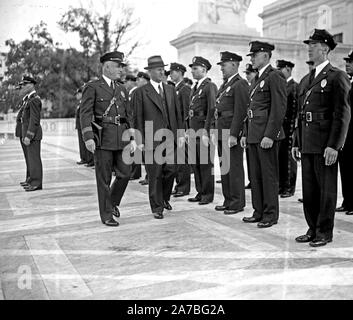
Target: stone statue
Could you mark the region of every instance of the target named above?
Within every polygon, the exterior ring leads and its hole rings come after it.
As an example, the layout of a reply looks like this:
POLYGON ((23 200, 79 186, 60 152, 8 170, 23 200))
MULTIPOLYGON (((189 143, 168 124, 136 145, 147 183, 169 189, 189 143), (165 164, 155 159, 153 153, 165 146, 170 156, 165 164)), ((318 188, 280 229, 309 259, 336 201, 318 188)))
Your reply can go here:
POLYGON ((317 28, 322 29, 330 30, 332 26, 332 10, 330 6, 326 5, 321 5, 318 9, 318 15, 317 28))
POLYGON ((251 0, 199 0, 199 21, 203 23, 222 24, 227 24, 229 23, 234 24, 245 23, 245 15, 250 5, 251 0))

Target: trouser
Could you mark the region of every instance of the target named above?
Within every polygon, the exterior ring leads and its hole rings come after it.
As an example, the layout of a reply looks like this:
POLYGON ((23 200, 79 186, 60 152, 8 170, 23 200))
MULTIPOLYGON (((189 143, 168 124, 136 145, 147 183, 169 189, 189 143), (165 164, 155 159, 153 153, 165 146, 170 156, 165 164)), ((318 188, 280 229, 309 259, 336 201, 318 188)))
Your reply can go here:
POLYGON ((222 192, 224 197, 224 201, 223 206, 227 207, 230 210, 239 210, 245 208, 245 194, 244 179, 243 156, 243 148, 239 144, 234 147, 229 149, 227 143, 223 143, 220 139, 218 142, 218 152, 221 163, 221 170, 222 192), (225 155, 229 152, 229 160, 225 155), (225 168, 226 172, 222 172, 222 167, 225 168))
POLYGON ((247 169, 247 174, 248 180, 251 186, 250 175, 250 171, 249 156, 249 151, 247 147, 246 151, 246 155, 247 169))
POLYGON ((325 166, 325 159, 322 154, 302 154, 302 170, 303 192, 303 202, 305 218, 309 227, 308 235, 318 239, 332 239, 333 234, 335 211, 337 200, 337 182, 338 166, 337 162, 331 166, 325 166))
POLYGON ((78 135, 79 146, 80 160, 85 162, 86 163, 92 163, 94 162, 93 155, 92 153, 88 151, 85 145, 82 134, 82 130, 81 129, 77 129, 78 135))
POLYGON ((185 164, 178 164, 177 167, 176 180, 176 184, 175 188, 176 192, 181 192, 186 195, 190 193, 191 179, 190 165, 188 163, 188 150, 189 149, 185 148, 185 164))
MULTIPOLYGON (((169 201, 172 192, 174 181, 176 174, 176 168, 175 164, 166 164, 168 163, 161 164, 157 163, 153 155, 153 160, 152 164, 145 163, 145 167, 148 175, 149 189, 149 197, 150 205, 152 213, 163 212, 164 210, 164 201, 169 201)), ((154 156, 154 151, 150 150, 145 152, 152 152, 154 156)))
POLYGON ((131 166, 131 179, 139 179, 141 176, 141 164, 136 164, 138 163, 133 162, 131 166))
POLYGON ((297 165, 296 161, 292 157, 291 153, 292 145, 292 137, 288 137, 280 142, 279 153, 279 192, 281 193, 288 192, 294 195, 296 186, 297 172, 297 165))
POLYGON ((339 162, 341 178, 342 191, 343 201, 342 206, 348 211, 353 211, 353 198, 352 194, 353 178, 353 143, 346 143, 343 149, 339 156, 339 162))
POLYGON ((125 163, 122 156, 123 151, 121 150, 114 151, 97 149, 94 154, 95 167, 98 197, 99 207, 101 219, 103 223, 112 218, 112 214, 115 206, 119 206, 122 198, 129 182, 131 170, 131 166, 125 163), (115 173, 115 181, 111 184, 113 170, 115 173))
POLYGON ((27 146, 23 145, 25 144, 23 143, 21 138, 20 137, 20 142, 23 152, 25 160, 26 166, 26 177, 25 181, 29 183, 30 181, 30 173, 29 168, 28 155, 28 151, 27 146))
POLYGON ((27 148, 27 156, 29 168, 29 183, 30 185, 35 187, 42 186, 43 175, 43 171, 41 157, 41 141, 39 140, 32 140, 29 146, 25 147, 27 148))
POLYGON ((266 149, 261 148, 260 144, 248 144, 249 152, 251 185, 252 203, 254 210, 253 216, 257 219, 261 219, 262 222, 269 222, 278 221, 279 217, 279 202, 278 198, 279 180, 278 151, 279 147, 279 143, 275 141, 272 148, 266 149))
POLYGON ((201 159, 200 140, 198 137, 196 143, 196 148, 195 153, 196 159, 193 159, 193 155, 188 154, 192 159, 195 183, 195 185, 197 192, 197 197, 201 199, 202 201, 213 202, 214 196, 214 188, 213 161, 211 161, 211 152, 210 147, 207 148, 207 152, 206 159, 201 159))

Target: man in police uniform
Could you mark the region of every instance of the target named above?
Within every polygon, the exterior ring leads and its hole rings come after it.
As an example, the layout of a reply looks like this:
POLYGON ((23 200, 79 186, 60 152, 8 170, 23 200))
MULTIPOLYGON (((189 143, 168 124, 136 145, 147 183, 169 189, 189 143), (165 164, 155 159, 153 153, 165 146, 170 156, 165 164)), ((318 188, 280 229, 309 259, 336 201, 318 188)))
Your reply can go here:
POLYGON ((255 79, 250 89, 250 103, 248 111, 248 117, 244 132, 244 137, 241 142, 243 147, 249 146, 252 203, 254 208, 253 216, 242 218, 245 223, 258 223, 258 228, 266 228, 271 227, 278 222, 279 216, 279 204, 278 197, 279 181, 278 172, 279 168, 278 159, 279 141, 283 139, 284 135, 282 125, 286 110, 287 99, 286 92, 286 82, 283 74, 271 66, 270 62, 272 51, 276 48, 271 44, 254 40, 251 44, 250 54, 253 67, 259 70, 259 74, 255 79))
POLYGON ((331 34, 325 30, 316 29, 309 39, 304 41, 308 46, 309 59, 314 62, 314 69, 301 80, 299 87, 300 120, 297 127, 295 144, 292 153, 294 158, 299 161, 301 155, 303 190, 303 202, 305 218, 309 228, 306 234, 295 238, 298 243, 309 243, 313 247, 323 246, 332 241, 333 235, 334 219, 337 196, 338 153, 343 147, 347 133, 350 119, 349 95, 350 85, 347 75, 342 71, 332 66, 328 59, 329 52, 335 48, 336 44, 331 34))
POLYGON ((218 153, 221 160, 221 174, 222 190, 224 198, 223 206, 216 206, 215 211, 222 211, 227 215, 235 214, 244 210, 245 204, 244 174, 243 161, 243 149, 240 145, 240 140, 249 102, 248 92, 249 88, 247 81, 240 76, 238 72, 240 62, 242 61, 242 57, 233 52, 221 52, 221 61, 217 64, 221 66, 224 82, 218 91, 214 115, 215 127, 217 131, 218 141, 218 153), (224 131, 229 130, 227 134, 224 131))
POLYGON ((164 219, 163 210, 173 210, 169 202, 172 191, 176 171, 174 154, 177 143, 177 130, 182 128, 177 95, 174 87, 168 85, 163 82, 165 71, 164 67, 166 66, 160 56, 153 56, 148 59, 148 66, 144 68, 149 71, 151 79, 148 84, 136 90, 134 95, 133 104, 136 111, 136 128, 139 132, 141 141, 138 142, 139 149, 145 149, 145 166, 148 174, 149 184, 149 199, 152 212, 155 219, 164 219), (155 136, 157 132, 163 134, 160 142, 155 136))
POLYGON ((298 85, 294 80, 292 76, 292 70, 295 66, 292 62, 284 60, 277 60, 277 69, 283 73, 287 82, 287 109, 283 124, 285 139, 281 141, 279 151, 279 193, 282 199, 294 196, 297 176, 297 164, 291 155, 291 151, 293 144, 293 135, 295 127, 295 123, 298 111, 298 85))
POLYGON ((80 115, 82 131, 85 143, 88 150, 94 154, 95 167, 100 215, 102 223, 108 226, 116 227, 120 224, 113 217, 120 217, 119 206, 130 178, 130 166, 123 161, 123 150, 128 143, 122 140, 122 136, 125 130, 133 127, 132 118, 129 107, 128 94, 125 88, 116 81, 119 78, 122 71, 124 54, 120 52, 110 52, 103 55, 99 60, 102 64, 103 74, 99 80, 91 81, 84 87, 80 115), (114 170, 117 177, 111 186, 112 172, 114 170))
MULTIPOLYGON (((188 65, 192 68, 192 73, 193 77, 196 81, 191 93, 191 100, 188 112, 186 125, 188 129, 192 129, 196 132, 201 129, 203 133, 201 137, 196 137, 196 151, 195 149, 196 158, 192 160, 197 195, 193 198, 187 200, 191 202, 197 202, 201 205, 206 205, 214 201, 214 177, 212 172, 213 168, 213 160, 211 154, 210 136, 211 122, 216 102, 217 86, 207 77, 207 73, 211 68, 212 66, 208 60, 199 56, 193 58, 192 64, 188 65), (207 149, 207 159, 201 159, 201 142, 207 149)), ((211 142, 215 145, 216 141, 211 142)))
MULTIPOLYGON (((191 89, 184 81, 184 75, 186 71, 186 67, 181 64, 177 63, 171 63, 169 74, 170 78, 174 82, 176 91, 178 97, 181 117, 182 121, 182 126, 185 127, 185 120, 187 116, 188 110, 190 103, 190 99, 191 89)), ((176 197, 182 197, 190 193, 190 179, 191 181, 190 172, 190 167, 187 161, 187 147, 185 150, 185 164, 177 164, 176 186, 172 194, 176 197)))
POLYGON ((30 192, 42 189, 43 172, 40 152, 41 152, 42 129, 40 123, 42 104, 40 98, 37 94, 35 89, 36 81, 31 77, 25 75, 19 85, 21 88, 20 95, 24 97, 21 118, 22 128, 21 126, 22 141, 25 147, 25 158, 27 156, 27 162, 29 174, 29 177, 26 183, 22 183, 22 185, 26 191, 30 192))
MULTIPOLYGON (((335 212, 346 212, 347 215, 353 215, 353 199, 352 195, 353 175, 353 166, 352 168, 353 160, 353 122, 351 119, 346 140, 343 149, 339 155, 339 162, 341 179, 342 189, 343 202, 341 207, 337 208, 335 212)), ((352 79, 353 75, 353 49, 346 58, 345 56, 344 60, 346 61, 346 71, 351 79, 350 100, 350 105, 352 110, 353 98, 353 89, 352 85, 353 81, 352 79)))

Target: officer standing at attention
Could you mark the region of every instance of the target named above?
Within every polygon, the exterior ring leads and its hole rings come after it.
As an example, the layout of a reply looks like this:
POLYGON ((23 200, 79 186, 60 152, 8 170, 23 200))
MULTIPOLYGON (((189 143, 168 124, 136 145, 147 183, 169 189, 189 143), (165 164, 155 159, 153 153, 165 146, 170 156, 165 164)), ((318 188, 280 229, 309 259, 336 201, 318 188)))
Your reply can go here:
POLYGON ((279 193, 282 199, 294 196, 297 176, 297 164, 291 154, 293 143, 293 137, 298 110, 298 85, 294 80, 292 76, 292 70, 295 66, 292 62, 284 60, 277 60, 277 69, 283 73, 287 82, 287 109, 283 124, 285 139, 281 141, 279 151, 279 193))
POLYGON ((330 33, 323 29, 315 29, 314 33, 304 43, 308 45, 309 60, 314 62, 314 69, 300 81, 299 92, 300 119, 296 133, 296 138, 292 153, 294 158, 299 161, 301 156, 302 167, 303 197, 304 215, 309 228, 306 234, 295 238, 298 243, 309 243, 313 247, 321 247, 332 241, 333 235, 334 220, 337 197, 338 151, 342 149, 346 138, 350 119, 349 95, 350 85, 348 77, 345 72, 332 66, 328 59, 328 55, 337 45, 330 33))
POLYGON ((209 136, 211 125, 211 121, 216 103, 217 87, 207 76, 207 72, 211 69, 212 66, 208 60, 198 56, 193 58, 192 64, 188 65, 192 68, 192 73, 193 77, 196 81, 191 93, 191 100, 187 117, 187 129, 191 129, 196 132, 201 129, 204 130, 201 140, 200 137, 196 137, 196 158, 193 165, 194 176, 197 195, 193 198, 189 198, 188 201, 193 202, 197 202, 201 205, 206 205, 214 201, 214 177, 212 172, 213 166, 213 161, 211 159, 211 149, 209 136), (201 159, 200 155, 201 153, 201 143, 207 146, 208 154, 207 159, 201 159))
POLYGON ((26 151, 24 153, 26 158, 27 153, 27 169, 29 172, 29 177, 26 184, 21 184, 27 192, 42 190, 43 171, 41 157, 40 153, 41 151, 42 129, 40 123, 42 104, 40 98, 37 94, 35 89, 36 81, 31 77, 25 75, 19 84, 21 87, 20 95, 24 96, 23 101, 23 107, 21 121, 22 125, 21 129, 22 141, 26 151))
MULTIPOLYGON (((343 201, 342 206, 336 209, 336 212, 346 212, 347 215, 353 215, 353 199, 352 195, 353 173, 353 166, 352 168, 353 160, 353 122, 351 119, 345 144, 342 150, 339 155, 339 162, 341 178, 342 190, 343 201)), ((346 61, 346 71, 351 79, 350 100, 350 105, 352 110, 353 100, 353 79, 352 81, 353 73, 353 49, 346 58, 343 59, 346 61)))
POLYGON ((130 178, 130 174, 131 170, 130 166, 123 161, 123 150, 129 142, 122 141, 122 136, 125 130, 133 127, 132 118, 129 107, 128 93, 124 87, 116 82, 122 71, 124 54, 120 52, 110 52, 103 55, 99 60, 102 64, 103 75, 99 80, 91 81, 84 87, 80 115, 82 131, 85 143, 88 150, 94 154, 95 167, 98 195, 99 207, 101 220, 104 225, 115 227, 120 225, 112 216, 120 217, 119 206, 130 178), (116 178, 112 185, 111 184, 113 169, 115 172, 116 178))
MULTIPOLYGON (((184 65, 177 63, 171 63, 169 74, 171 79, 174 83, 179 102, 180 111, 182 122, 182 126, 185 127, 185 123, 190 103, 190 99, 191 89, 184 81, 184 75, 186 71, 186 67, 184 65)), ((185 164, 177 164, 176 185, 174 190, 172 193, 175 198, 186 196, 190 193, 191 175, 190 171, 190 167, 187 161, 188 160, 187 153, 187 147, 185 150, 185 164)))
POLYGON ((214 114, 215 126, 218 133, 218 153, 221 160, 221 180, 224 199, 223 205, 215 207, 215 211, 222 211, 227 215, 235 214, 244 210, 245 204, 244 172, 243 163, 243 149, 240 145, 240 140, 249 102, 249 98, 248 94, 249 88, 247 81, 240 76, 238 72, 239 67, 242 57, 233 52, 221 52, 221 61, 217 64, 221 66, 224 81, 218 91, 214 114), (231 131, 225 136, 223 130, 231 131))
POLYGON ((250 54, 253 67, 259 70, 259 74, 255 79, 250 89, 250 104, 248 110, 248 118, 246 123, 242 140, 242 147, 249 147, 252 202, 254 210, 253 216, 243 218, 244 223, 258 223, 258 228, 267 228, 277 224, 279 217, 279 203, 278 199, 279 179, 279 168, 278 159, 279 141, 283 139, 284 135, 282 125, 286 110, 287 101, 286 88, 286 82, 283 74, 271 66, 270 62, 272 51, 276 48, 271 44, 258 41, 250 42, 251 45, 250 54))

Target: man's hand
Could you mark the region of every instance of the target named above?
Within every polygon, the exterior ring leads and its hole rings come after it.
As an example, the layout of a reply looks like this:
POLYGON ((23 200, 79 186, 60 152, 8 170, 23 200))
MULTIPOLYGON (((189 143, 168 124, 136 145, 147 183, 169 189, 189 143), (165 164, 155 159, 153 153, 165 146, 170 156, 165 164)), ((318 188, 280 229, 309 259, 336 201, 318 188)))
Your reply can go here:
POLYGON ((336 162, 338 158, 338 151, 335 150, 335 149, 328 147, 325 149, 324 156, 325 160, 325 164, 326 166, 330 166, 336 163, 336 162))
POLYGON ((29 146, 31 141, 30 140, 28 137, 25 137, 23 140, 23 142, 25 146, 29 146))
POLYGON ((188 145, 190 141, 190 136, 187 134, 185 134, 185 141, 188 145))
POLYGON ((203 135, 202 137, 202 141, 205 146, 208 146, 209 142, 209 137, 207 135, 203 135))
POLYGON ((86 141, 85 144, 88 151, 94 154, 96 147, 95 143, 93 139, 90 139, 86 141))
POLYGON ((301 158, 301 153, 300 155, 299 148, 297 147, 293 147, 291 151, 292 155, 292 157, 296 162, 300 162, 301 158))
POLYGON ((186 139, 185 137, 179 137, 178 142, 178 144, 179 148, 183 147, 184 143, 185 145, 186 139))
POLYGON ((233 147, 237 146, 238 142, 237 138, 233 136, 230 136, 228 139, 228 146, 229 148, 233 148, 233 147))
POLYGON ((132 140, 130 143, 130 152, 133 153, 135 152, 137 148, 137 144, 135 140, 132 140))
POLYGON ((242 137, 240 141, 240 144, 243 149, 245 149, 247 146, 247 138, 246 137, 242 137))
POLYGON ((136 147, 141 151, 145 150, 144 149, 144 144, 141 144, 136 147))
POLYGON ((211 134, 211 141, 215 147, 217 144, 216 135, 215 134, 211 134))
POLYGON ((261 142, 261 148, 265 149, 269 149, 272 148, 274 141, 272 139, 265 137, 264 137, 261 142))

